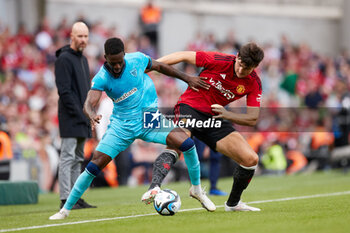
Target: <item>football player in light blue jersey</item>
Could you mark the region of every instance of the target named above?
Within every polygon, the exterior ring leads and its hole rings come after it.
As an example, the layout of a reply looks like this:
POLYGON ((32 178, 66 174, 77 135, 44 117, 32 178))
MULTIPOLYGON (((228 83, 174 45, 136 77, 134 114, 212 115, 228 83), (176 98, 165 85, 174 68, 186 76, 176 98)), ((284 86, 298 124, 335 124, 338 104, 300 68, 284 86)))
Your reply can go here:
POLYGON ((144 108, 157 107, 157 94, 153 82, 148 75, 144 73, 146 68, 150 68, 152 66, 152 62, 149 57, 142 53, 138 52, 134 53, 125 54, 124 60, 125 64, 120 72, 119 76, 116 77, 117 73, 115 73, 111 65, 106 62, 100 69, 93 79, 91 90, 101 91, 105 91, 108 96, 112 99, 114 105, 112 117, 124 120, 127 119, 138 119, 142 118, 142 111, 144 108))
MULTIPOLYGON (((134 140, 138 138, 148 142, 160 143, 179 150, 183 152, 192 185, 190 189, 190 195, 200 201, 203 207, 210 211, 214 211, 216 207, 201 188, 200 181, 200 169, 198 157, 193 140, 187 135, 185 130, 181 128, 172 128, 168 130, 144 127, 143 116, 144 108, 157 108, 157 97, 155 88, 153 82, 145 72, 145 70, 154 70, 169 76, 175 77, 184 81, 193 89, 202 88, 209 89, 210 86, 203 81, 204 78, 190 76, 175 69, 168 65, 156 61, 140 52, 125 54, 123 42, 118 38, 110 38, 104 43, 106 61, 99 71, 92 80, 92 87, 88 94, 84 107, 84 111, 90 120, 92 127, 99 123, 102 117, 95 112, 103 91, 113 100, 114 104, 113 114, 110 119, 110 124, 104 135, 96 148, 92 159, 86 167, 85 171, 80 175, 73 187, 65 204, 61 210, 49 218, 51 220, 65 219, 74 205, 90 185, 92 181, 107 164, 121 152, 125 150, 134 140)), ((168 150, 169 154, 174 161, 178 158, 178 154, 172 150, 168 150)), ((153 117, 161 117, 163 121, 168 121, 157 111, 153 117)), ((159 190, 154 190, 153 198, 159 190)))

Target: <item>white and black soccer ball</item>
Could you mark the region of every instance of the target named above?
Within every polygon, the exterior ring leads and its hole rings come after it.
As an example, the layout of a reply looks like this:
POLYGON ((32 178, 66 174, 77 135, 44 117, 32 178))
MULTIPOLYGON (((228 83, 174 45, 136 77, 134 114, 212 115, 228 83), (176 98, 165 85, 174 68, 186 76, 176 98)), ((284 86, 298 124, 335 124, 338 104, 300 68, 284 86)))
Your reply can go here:
POLYGON ((157 212, 161 215, 163 215, 168 216, 173 215, 177 212, 178 212, 181 206, 181 202, 180 197, 177 193, 177 192, 173 190, 165 189, 166 190, 162 190, 157 194, 156 195, 154 201, 154 207, 157 212))

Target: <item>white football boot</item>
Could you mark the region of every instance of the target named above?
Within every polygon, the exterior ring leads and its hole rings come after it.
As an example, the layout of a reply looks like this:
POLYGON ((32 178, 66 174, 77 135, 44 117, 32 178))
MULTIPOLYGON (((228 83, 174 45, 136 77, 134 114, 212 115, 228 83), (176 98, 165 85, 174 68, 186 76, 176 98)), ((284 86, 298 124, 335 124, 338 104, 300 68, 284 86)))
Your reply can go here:
POLYGON ((157 186, 155 187, 154 188, 149 190, 145 193, 143 195, 141 199, 141 201, 145 203, 146 205, 151 204, 154 200, 155 196, 161 191, 160 187, 157 186))
POLYGON ((232 207, 228 206, 226 202, 225 203, 225 211, 261 211, 261 209, 247 205, 246 203, 239 201, 239 203, 235 206, 232 207))
POLYGON ((61 220, 66 218, 67 217, 68 217, 70 211, 64 208, 63 207, 60 211, 53 215, 49 217, 49 220, 61 220))
POLYGON ((211 211, 211 212, 216 210, 216 206, 215 205, 207 196, 205 191, 203 190, 198 191, 200 192, 195 192, 194 186, 191 186, 190 190, 189 191, 189 195, 193 198, 197 199, 202 205, 206 210, 211 211))

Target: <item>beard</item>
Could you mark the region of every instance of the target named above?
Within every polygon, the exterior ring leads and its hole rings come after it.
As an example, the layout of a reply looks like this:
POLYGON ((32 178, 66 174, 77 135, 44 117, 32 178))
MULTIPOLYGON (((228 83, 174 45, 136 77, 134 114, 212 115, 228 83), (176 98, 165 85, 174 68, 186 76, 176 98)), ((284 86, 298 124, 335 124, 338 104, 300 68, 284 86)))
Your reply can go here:
POLYGON ((83 52, 83 51, 85 48, 85 46, 78 46, 78 48, 77 48, 79 52, 83 52))
POLYGON ((77 47, 77 51, 82 52, 83 52, 83 51, 86 47, 86 43, 79 43, 81 44, 77 44, 76 49, 77 47))

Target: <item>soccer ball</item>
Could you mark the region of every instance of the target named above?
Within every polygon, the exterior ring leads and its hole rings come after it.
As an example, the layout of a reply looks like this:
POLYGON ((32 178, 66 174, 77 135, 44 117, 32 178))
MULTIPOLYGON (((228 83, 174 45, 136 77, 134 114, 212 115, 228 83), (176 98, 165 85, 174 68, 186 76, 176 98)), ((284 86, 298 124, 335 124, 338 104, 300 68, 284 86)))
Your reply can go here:
POLYGON ((154 203, 154 207, 157 212, 161 215, 170 216, 170 215, 174 215, 179 210, 181 206, 181 202, 180 197, 177 193, 176 191, 165 189, 166 190, 162 190, 155 196, 154 203))

